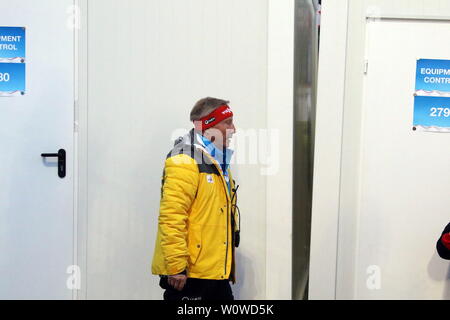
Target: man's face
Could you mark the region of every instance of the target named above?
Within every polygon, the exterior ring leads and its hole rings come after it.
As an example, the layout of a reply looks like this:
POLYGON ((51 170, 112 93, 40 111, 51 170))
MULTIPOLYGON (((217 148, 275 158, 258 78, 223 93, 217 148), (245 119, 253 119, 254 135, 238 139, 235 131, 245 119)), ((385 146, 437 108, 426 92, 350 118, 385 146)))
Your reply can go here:
POLYGON ((208 134, 211 141, 213 141, 216 146, 221 149, 228 148, 230 144, 232 136, 236 133, 236 129, 233 122, 233 116, 221 122, 212 128, 206 131, 208 134))

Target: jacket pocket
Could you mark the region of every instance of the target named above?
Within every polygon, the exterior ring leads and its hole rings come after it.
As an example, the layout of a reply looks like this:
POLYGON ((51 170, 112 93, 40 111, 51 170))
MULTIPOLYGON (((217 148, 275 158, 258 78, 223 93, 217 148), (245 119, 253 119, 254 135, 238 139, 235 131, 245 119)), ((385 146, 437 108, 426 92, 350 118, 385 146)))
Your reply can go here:
POLYGON ((193 224, 189 226, 188 235, 188 244, 189 260, 189 264, 191 265, 195 265, 202 249, 202 247, 201 226, 193 224))

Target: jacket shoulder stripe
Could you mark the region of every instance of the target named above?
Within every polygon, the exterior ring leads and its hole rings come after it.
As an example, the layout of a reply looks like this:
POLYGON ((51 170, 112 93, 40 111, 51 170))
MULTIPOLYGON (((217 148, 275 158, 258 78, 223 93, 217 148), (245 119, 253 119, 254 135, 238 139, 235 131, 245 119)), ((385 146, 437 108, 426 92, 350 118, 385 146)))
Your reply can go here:
POLYGON ((199 173, 214 174, 220 176, 220 173, 217 168, 208 157, 204 155, 202 151, 199 150, 191 145, 179 145, 173 149, 167 156, 166 160, 179 155, 185 155, 193 159, 198 165, 199 173))
POLYGON ((199 171, 200 173, 213 174, 220 176, 220 174, 216 166, 212 164, 208 164, 202 163, 203 164, 198 164, 199 171))

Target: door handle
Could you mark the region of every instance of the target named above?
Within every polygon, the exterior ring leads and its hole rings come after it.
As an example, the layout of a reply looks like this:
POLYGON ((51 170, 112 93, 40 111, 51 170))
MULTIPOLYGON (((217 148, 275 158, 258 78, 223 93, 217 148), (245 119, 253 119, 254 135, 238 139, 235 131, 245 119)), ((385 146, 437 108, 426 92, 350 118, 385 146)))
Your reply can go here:
POLYGON ((65 178, 66 176, 66 152, 64 149, 60 149, 57 154, 42 154, 40 155, 44 158, 48 158, 51 157, 58 158, 58 176, 61 178, 65 178))

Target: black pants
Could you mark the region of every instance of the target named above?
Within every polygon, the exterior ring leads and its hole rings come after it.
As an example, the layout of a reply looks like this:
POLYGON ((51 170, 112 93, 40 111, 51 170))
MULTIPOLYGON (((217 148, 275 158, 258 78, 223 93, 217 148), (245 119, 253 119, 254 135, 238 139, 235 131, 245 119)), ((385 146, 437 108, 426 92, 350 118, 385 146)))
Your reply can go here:
POLYGON ((186 301, 190 300, 213 301, 233 301, 234 297, 232 291, 229 280, 214 280, 196 279, 188 278, 185 286, 183 290, 179 291, 170 286, 167 281, 167 277, 161 277, 160 284, 161 288, 165 289, 164 296, 164 300, 169 301, 186 301))

